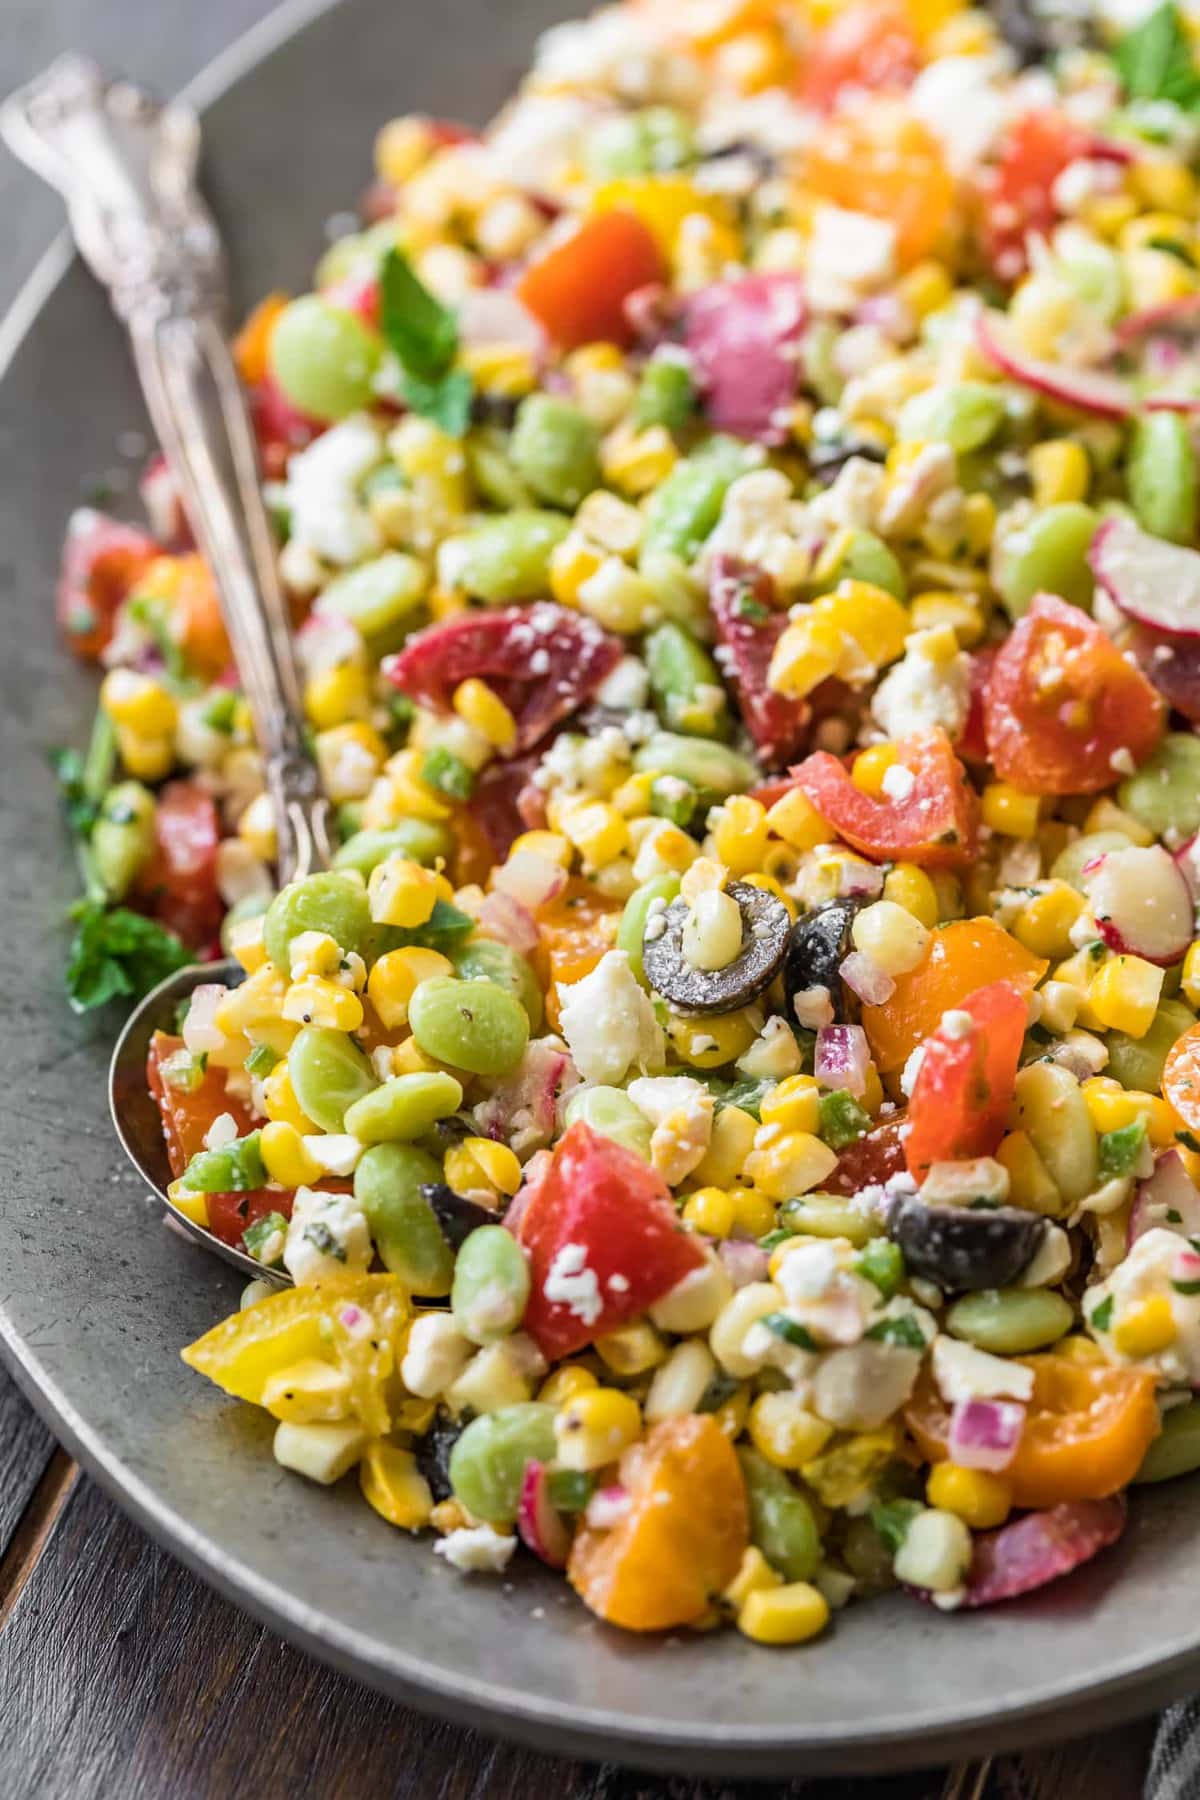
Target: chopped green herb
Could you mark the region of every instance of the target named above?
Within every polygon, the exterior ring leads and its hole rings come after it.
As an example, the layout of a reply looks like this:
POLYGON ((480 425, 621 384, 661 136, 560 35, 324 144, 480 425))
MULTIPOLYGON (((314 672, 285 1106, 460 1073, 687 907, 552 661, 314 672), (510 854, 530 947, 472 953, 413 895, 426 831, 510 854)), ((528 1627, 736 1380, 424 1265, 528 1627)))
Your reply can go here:
POLYGON ((1130 99, 1169 100, 1186 112, 1200 109, 1200 80, 1187 31, 1173 0, 1167 0, 1119 40, 1113 51, 1113 60, 1130 99))
POLYGON ((463 370, 453 370, 436 382, 427 382, 410 376, 406 378, 404 390, 406 399, 412 411, 430 419, 449 435, 455 437, 463 436, 469 425, 474 394, 473 382, 469 373, 463 370))
POLYGON ((865 1336, 869 1340, 886 1343, 894 1346, 923 1351, 926 1343, 925 1337, 915 1319, 906 1314, 880 1321, 866 1331, 865 1336))
POLYGON ((404 379, 404 397, 412 410, 434 421, 453 436, 462 436, 469 421, 474 388, 470 377, 465 371, 453 369, 459 341, 456 318, 418 279, 404 255, 393 247, 385 256, 381 271, 381 324, 385 336, 401 366, 404 379))
POLYGON ((885 1238, 876 1238, 868 1242, 855 1259, 854 1268, 857 1273, 877 1287, 886 1299, 891 1299, 898 1291, 905 1277, 904 1259, 899 1246, 885 1238))
POLYGON ((1154 236, 1145 240, 1143 247, 1157 250, 1174 257, 1188 267, 1196 268, 1196 260, 1193 254, 1184 244, 1173 238, 1164 236, 1154 236))
POLYGON ((758 1240, 760 1247, 769 1252, 773 1251, 779 1244, 791 1238, 794 1234, 784 1227, 777 1227, 758 1240))
POLYGON ((335 1238, 330 1228, 324 1221, 316 1220, 306 1226, 303 1235, 305 1240, 312 1244, 320 1253, 328 1256, 337 1261, 345 1262, 347 1258, 345 1246, 335 1238))
POLYGON ((1130 1175, 1136 1167, 1146 1142, 1146 1124, 1144 1119, 1139 1118, 1128 1125, 1102 1134, 1099 1139, 1099 1174, 1101 1182, 1130 1175))
POLYGON ((280 1060, 279 1054, 267 1044, 259 1044, 252 1049, 245 1059, 244 1068, 251 1075, 260 1078, 270 1073, 280 1060))
POLYGON ((1189 1130, 1177 1130, 1174 1135, 1177 1141, 1181 1143, 1184 1147, 1196 1153, 1200 1153, 1200 1139, 1189 1130))
POLYGON ((454 941, 469 934, 475 927, 475 920, 447 901, 438 898, 429 920, 419 927, 385 927, 386 948, 405 947, 412 945, 436 947, 447 941, 454 941))
POLYGON ((759 1322, 776 1336, 796 1347, 814 1352, 818 1347, 812 1335, 804 1325, 793 1319, 786 1312, 777 1311, 766 1314, 759 1322))
POLYGON ((749 1078, 730 1085, 718 1099, 716 1108, 718 1112, 727 1107, 734 1107, 747 1113, 756 1120, 760 1120, 761 1105, 764 1097, 775 1083, 770 1080, 749 1078))
POLYGON ((1168 1208, 1165 1215, 1166 1221, 1171 1224, 1178 1224, 1182 1222, 1182 1215, 1176 1208, 1168 1208))
POLYGON ((281 1261, 283 1245, 280 1239, 286 1236, 288 1220, 281 1213, 273 1211, 246 1226, 242 1240, 247 1253, 257 1261, 268 1267, 277 1266, 281 1261))
POLYGON ((695 1409, 701 1413, 715 1413, 738 1391, 740 1384, 738 1380, 722 1373, 717 1373, 711 1378, 695 1409))
POLYGON ((547 1498, 556 1510, 566 1513, 578 1513, 584 1509, 596 1488, 596 1476, 590 1472, 561 1469, 556 1469, 549 1472, 547 1479, 547 1498))
POLYGON ((872 1122, 870 1117, 847 1090, 822 1093, 819 1104, 820 1120, 820 1135, 831 1148, 840 1150, 856 1141, 870 1129, 872 1122))
POLYGON ((1174 1278, 1171 1284, 1173 1289, 1183 1295, 1192 1296, 1200 1293, 1200 1279, 1191 1281, 1183 1281, 1174 1278))
POLYGON ((874 1504, 870 1509, 869 1517, 874 1528, 885 1545, 893 1555, 900 1549, 915 1518, 925 1510, 919 1502, 909 1499, 900 1498, 874 1504))
POLYGON ((99 803, 88 793, 84 778, 84 760, 78 751, 70 748, 56 748, 48 753, 57 780, 67 822, 74 836, 86 840, 90 835, 99 812, 99 803))
POLYGON ((1093 1329, 1102 1332, 1108 1331, 1111 1326, 1114 1309, 1114 1298, 1110 1295, 1098 1306, 1092 1311, 1088 1318, 1088 1322, 1093 1329))
POLYGON ((461 758, 443 746, 435 745, 424 757, 421 773, 423 780, 437 791, 452 799, 463 801, 469 799, 474 785, 474 772, 461 758))
POLYGON ((122 908, 109 910, 96 898, 78 901, 70 912, 76 926, 68 954, 66 985, 71 1005, 78 1012, 88 1011, 121 996, 139 997, 193 959, 181 940, 155 921, 122 908))

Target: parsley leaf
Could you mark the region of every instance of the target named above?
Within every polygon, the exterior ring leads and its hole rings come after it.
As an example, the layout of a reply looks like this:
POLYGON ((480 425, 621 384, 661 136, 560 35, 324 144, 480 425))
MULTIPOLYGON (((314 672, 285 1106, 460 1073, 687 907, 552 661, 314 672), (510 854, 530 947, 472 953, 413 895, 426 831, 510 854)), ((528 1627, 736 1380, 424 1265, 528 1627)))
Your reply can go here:
POLYGON ((122 996, 140 997, 168 975, 192 961, 191 953, 176 936, 154 921, 121 907, 110 911, 98 900, 83 900, 70 911, 77 927, 70 948, 66 973, 67 992, 73 1009, 82 1013, 122 996))
POLYGON ((458 330, 454 315, 420 282, 403 253, 393 248, 385 256, 381 272, 381 322, 384 335, 408 376, 420 382, 435 383, 449 370, 458 349, 458 330))
POLYGON ((470 421, 473 398, 473 384, 470 374, 463 370, 453 370, 433 382, 406 374, 403 386, 404 396, 412 411, 430 419, 449 435, 459 438, 464 434, 470 421))
POLYGON ((1117 42, 1112 57, 1130 99, 1167 100, 1188 111, 1200 110, 1200 78, 1187 35, 1173 0, 1165 1, 1117 42))
POLYGON ((1104 1332, 1109 1330, 1112 1322, 1114 1307, 1114 1298, 1109 1294, 1091 1313, 1087 1321, 1094 1330, 1104 1332))

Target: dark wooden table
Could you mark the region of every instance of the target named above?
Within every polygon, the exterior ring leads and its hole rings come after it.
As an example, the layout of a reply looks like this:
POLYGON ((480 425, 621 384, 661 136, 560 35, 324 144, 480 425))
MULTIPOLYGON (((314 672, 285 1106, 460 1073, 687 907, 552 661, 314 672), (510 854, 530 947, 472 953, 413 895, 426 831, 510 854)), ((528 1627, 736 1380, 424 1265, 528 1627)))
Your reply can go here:
MULTIPOLYGON (((878 1781, 821 1780, 784 1786, 714 1785, 555 1760, 499 1744, 406 1711, 320 1667, 212 1593, 146 1539, 76 1468, 0 1371, 0 1797, 11 1800, 218 1800, 243 1795, 432 1800, 736 1800, 752 1794, 773 1800, 800 1793, 811 1800, 1130 1800, 1140 1795, 1153 1727, 1139 1724, 1056 1751, 1004 1758, 979 1773, 936 1770, 878 1781)), ((266 0, 0 0, 0 92, 6 92, 66 47, 82 47, 164 91, 178 85, 272 6, 266 0)), ((0 266, 0 310, 5 309, 61 219, 56 201, 0 152, 0 208, 5 256, 0 266)))

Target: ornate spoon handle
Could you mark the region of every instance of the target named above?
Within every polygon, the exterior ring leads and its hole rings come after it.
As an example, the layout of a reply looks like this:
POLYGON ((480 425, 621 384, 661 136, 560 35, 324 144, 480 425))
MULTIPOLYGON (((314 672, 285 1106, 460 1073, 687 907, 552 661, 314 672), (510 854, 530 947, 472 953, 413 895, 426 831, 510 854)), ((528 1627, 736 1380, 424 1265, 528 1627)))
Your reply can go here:
POLYGON ((194 113, 177 103, 162 106, 126 83, 108 83, 86 59, 68 55, 0 107, 0 131, 12 150, 65 195, 75 240, 127 328, 150 418, 183 500, 198 544, 217 580, 227 630, 249 704, 276 817, 281 883, 329 863, 332 848, 331 811, 304 743, 300 686, 272 535, 260 492, 254 436, 222 324, 226 301, 225 264, 217 229, 195 186, 200 134, 194 113))

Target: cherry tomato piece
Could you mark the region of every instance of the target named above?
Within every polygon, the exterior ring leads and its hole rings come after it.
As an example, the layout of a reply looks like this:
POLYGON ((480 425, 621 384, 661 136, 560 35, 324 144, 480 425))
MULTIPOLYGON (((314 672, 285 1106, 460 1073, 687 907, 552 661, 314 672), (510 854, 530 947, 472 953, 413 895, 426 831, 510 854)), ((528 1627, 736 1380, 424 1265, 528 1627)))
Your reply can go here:
POLYGON ((895 1117, 867 1132, 840 1153, 834 1170, 821 1184, 823 1192, 850 1197, 868 1186, 881 1186, 905 1169, 905 1146, 902 1128, 906 1123, 905 1117, 895 1117))
POLYGON ((1089 134, 1053 110, 1028 111, 1010 127, 998 160, 982 182, 984 252, 993 273, 1006 282, 1014 282, 1026 271, 1029 235, 1048 237, 1060 216, 1053 194, 1055 182, 1069 164, 1087 153, 1090 142, 1089 134))
POLYGON ((1190 1130, 1200 1131, 1200 1023, 1188 1029, 1176 1040, 1165 1062, 1162 1079, 1162 1094, 1190 1130))
POLYGON ((529 1255, 532 1286, 523 1324, 549 1361, 568 1355, 642 1313, 705 1261, 699 1240, 682 1230, 667 1185, 641 1158, 578 1121, 561 1138, 545 1176, 522 1214, 517 1236, 529 1255))
MULTIPOLYGON (((754 570, 731 556, 715 558, 710 577, 710 604, 725 673, 735 691, 742 719, 767 767, 783 765, 803 750, 810 711, 807 702, 773 693, 766 678, 774 648, 787 623, 787 614, 779 608, 773 581, 767 573, 754 570)), ((782 784, 779 792, 786 792, 792 782, 782 784)))
POLYGON ((513 291, 560 347, 568 350, 589 342, 606 341, 624 345, 632 340, 624 303, 631 293, 668 278, 663 256, 651 231, 631 212, 615 210, 586 218, 570 235, 539 254, 520 277, 513 291))
POLYGON ((999 777, 1030 793, 1075 795, 1098 792, 1112 785, 1115 777, 1114 755, 1140 765, 1151 753, 1163 734, 1166 712, 1163 700, 1143 674, 1121 654, 1104 630, 1079 609, 1051 595, 1038 595, 995 657, 983 704, 988 754, 999 777))
POLYGON ((961 1030, 961 1018, 944 1019, 926 1042, 909 1105, 909 1133, 904 1143, 908 1171, 921 1182, 934 1162, 966 1160, 991 1154, 1003 1134, 1028 1019, 1028 1003, 1018 987, 1002 980, 982 988, 964 1000, 956 1012, 970 1022, 961 1030))
POLYGON ((876 799, 856 786, 841 761, 826 751, 811 755, 793 771, 794 778, 816 810, 850 846, 878 860, 910 861, 926 867, 954 867, 969 864, 976 854, 979 804, 945 732, 935 729, 915 734, 896 743, 898 763, 914 776, 914 786, 905 800, 876 799))
POLYGON ((109 644, 117 611, 151 563, 161 554, 159 545, 145 533, 91 509, 81 509, 72 516, 64 543, 56 592, 56 611, 60 630, 69 648, 82 659, 95 659, 109 644))
POLYGON ((901 1069, 914 1049, 938 1029, 945 1011, 960 1007, 979 987, 982 974, 1013 984, 1021 993, 1031 991, 1048 969, 1048 962, 1035 956, 990 918, 983 916, 950 922, 933 930, 926 958, 912 971, 896 978, 894 994, 887 1002, 862 1008, 862 1020, 878 1069, 884 1074, 901 1069))
POLYGON ((905 7, 894 0, 866 0, 838 11, 809 47, 802 61, 799 91, 802 102, 824 113, 833 109, 847 90, 903 90, 909 86, 919 66, 919 52, 905 7))
POLYGON ((224 910, 216 882, 216 855, 220 832, 214 799, 190 780, 170 781, 159 793, 154 819, 156 846, 147 866, 139 874, 136 891, 142 907, 196 950, 208 950, 217 939, 224 910))

